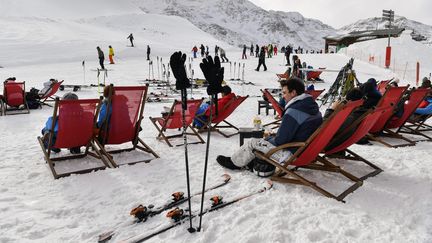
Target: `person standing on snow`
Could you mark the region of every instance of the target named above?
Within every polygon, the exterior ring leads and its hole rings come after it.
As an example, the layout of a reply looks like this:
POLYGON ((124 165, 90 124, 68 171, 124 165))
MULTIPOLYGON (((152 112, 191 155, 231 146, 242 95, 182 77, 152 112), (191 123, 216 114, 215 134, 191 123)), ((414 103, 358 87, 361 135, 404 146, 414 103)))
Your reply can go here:
POLYGON ((215 56, 218 56, 219 47, 216 45, 215 46, 215 56))
POLYGON ((255 49, 255 57, 259 57, 259 48, 258 44, 256 44, 255 49))
POLYGON ((101 67, 101 69, 105 69, 104 64, 104 54, 100 47, 98 45, 97 47, 99 62, 99 63, 101 67))
POLYGON ((260 52, 258 66, 255 70, 258 71, 259 71, 259 70, 262 64, 264 67, 264 71, 267 71, 267 68, 265 62, 265 47, 261 47, 261 51, 260 52))
POLYGON ((195 58, 197 58, 197 54, 198 50, 197 46, 194 46, 192 49, 194 59, 195 58))
POLYGON ((135 47, 134 46, 133 42, 134 38, 132 33, 126 38, 129 39, 131 43, 131 47, 135 47))
POLYGON ((147 46, 147 61, 151 60, 150 59, 150 56, 151 50, 148 44, 147 46))
POLYGON ((201 57, 203 58, 205 54, 205 48, 203 44, 201 44, 200 49, 201 53, 201 57))
POLYGON ((109 45, 109 56, 110 64, 115 64, 113 59, 114 55, 114 51, 111 45, 109 45))
POLYGON ((254 57, 252 56, 254 56, 254 46, 255 45, 251 44, 250 49, 250 56, 254 57))
POLYGON ((219 47, 218 48, 220 53, 220 57, 223 63, 224 62, 229 62, 229 61, 226 56, 225 50, 219 47))
POLYGON ((247 49, 246 45, 243 45, 243 48, 242 59, 247 59, 246 51, 247 49))

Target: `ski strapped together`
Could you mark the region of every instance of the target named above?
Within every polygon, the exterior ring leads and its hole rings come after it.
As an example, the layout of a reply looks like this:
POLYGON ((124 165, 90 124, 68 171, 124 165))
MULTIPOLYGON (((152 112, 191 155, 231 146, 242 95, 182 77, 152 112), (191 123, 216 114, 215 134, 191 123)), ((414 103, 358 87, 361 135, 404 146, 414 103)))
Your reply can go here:
POLYGON ((242 196, 240 196, 231 200, 224 202, 222 196, 215 196, 210 199, 212 202, 212 206, 206 209, 201 213, 189 215, 190 214, 185 214, 185 210, 178 208, 176 208, 168 212, 166 216, 172 219, 172 223, 154 232, 147 235, 139 236, 128 239, 127 242, 139 243, 150 239, 180 225, 197 216, 201 216, 207 213, 218 210, 225 207, 245 199, 249 198, 253 196, 264 192, 271 189, 273 186, 272 180, 268 180, 265 187, 258 190, 242 196))
MULTIPOLYGON (((171 199, 166 203, 154 209, 154 205, 151 204, 147 206, 140 205, 137 207, 131 210, 130 215, 134 215, 135 219, 131 224, 125 226, 135 225, 137 223, 142 223, 147 221, 147 219, 157 215, 167 210, 177 206, 187 201, 189 199, 185 197, 183 192, 174 192, 171 199)), ((115 232, 121 230, 121 224, 120 226, 108 231, 103 233, 98 236, 98 243, 106 242, 114 236, 115 232)), ((219 188, 226 185, 230 182, 231 178, 230 174, 224 174, 221 176, 223 179, 223 181, 217 183, 207 188, 206 192, 219 188)), ((199 196, 203 192, 199 191, 191 195, 191 197, 199 196)))

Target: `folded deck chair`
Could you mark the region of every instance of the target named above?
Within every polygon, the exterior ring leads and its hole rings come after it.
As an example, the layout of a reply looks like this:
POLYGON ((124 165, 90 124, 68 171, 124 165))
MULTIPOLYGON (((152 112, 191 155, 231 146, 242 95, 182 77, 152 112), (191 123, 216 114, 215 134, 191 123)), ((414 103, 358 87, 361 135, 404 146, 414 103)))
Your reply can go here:
POLYGON ((384 81, 380 81, 377 86, 378 91, 382 94, 384 94, 391 80, 382 80, 384 81))
POLYGON ((288 71, 284 72, 286 73, 278 74, 275 75, 278 77, 279 80, 285 79, 288 79, 289 78, 288 71))
MULTIPOLYGON (((173 146, 169 141, 170 138, 180 137, 184 134, 182 132, 172 135, 165 135, 167 129, 175 129, 177 130, 183 128, 182 109, 182 101, 175 100, 168 114, 164 117, 151 117, 149 118, 155 126, 159 132, 157 138, 162 139, 171 147, 173 146)), ((195 116, 196 112, 202 103, 203 99, 197 100, 187 100, 187 109, 185 113, 185 123, 186 127, 190 129, 193 133, 185 133, 188 135, 192 135, 197 137, 199 141, 194 143, 205 143, 201 136, 198 133, 191 125, 195 116)))
POLYGON ((328 197, 341 201, 350 193, 354 191, 364 183, 358 178, 327 160, 320 158, 319 154, 327 145, 351 112, 362 104, 363 100, 347 102, 342 102, 334 111, 310 137, 304 142, 295 142, 289 143, 276 147, 265 154, 259 151, 254 152, 258 159, 264 160, 280 169, 272 178, 272 180, 287 183, 298 184, 310 187, 320 193, 328 197), (339 173, 355 183, 339 195, 335 195, 324 189, 315 182, 311 181, 300 175, 296 170, 302 168, 320 170, 339 173), (298 148, 295 153, 281 164, 271 157, 275 152, 288 148, 298 148), (287 167, 295 167, 291 169, 287 167))
MULTIPOLYGON (((367 135, 369 131, 385 110, 390 108, 388 107, 383 107, 375 109, 371 109, 360 117, 349 126, 346 130, 350 132, 351 128, 356 128, 353 134, 342 143, 339 145, 327 151, 323 151, 324 153, 323 159, 336 158, 351 160, 359 161, 363 162, 371 167, 373 171, 359 178, 364 181, 366 178, 374 176, 382 172, 383 170, 369 161, 365 159, 359 155, 348 149, 348 147, 359 141, 362 138, 367 135), (344 152, 346 153, 339 153, 344 152)), ((344 137, 343 133, 332 139, 338 140, 338 137, 344 137)))
POLYGON ((55 97, 54 96, 57 92, 64 81, 63 79, 62 81, 58 82, 52 84, 51 88, 47 90, 48 91, 39 98, 40 104, 50 106, 52 106, 46 102, 53 101, 55 101, 55 97))
POLYGON ((385 92, 376 107, 378 108, 383 107, 392 107, 386 110, 385 111, 370 130, 367 137, 370 139, 383 144, 388 147, 392 147, 411 146, 415 145, 415 142, 400 135, 396 135, 390 136, 395 139, 404 140, 406 143, 394 145, 390 144, 382 138, 386 135, 384 131, 386 125, 394 114, 398 103, 400 102, 404 94, 407 90, 409 86, 397 87, 391 87, 387 88, 385 92))
POLYGON ((422 136, 426 138, 426 140, 416 140, 419 141, 432 141, 431 137, 421 132, 411 128, 409 126, 405 126, 409 118, 413 116, 416 109, 419 105, 429 93, 430 89, 420 88, 419 89, 415 89, 410 92, 408 100, 405 102, 404 107, 403 113, 401 117, 392 119, 386 124, 384 131, 387 136, 397 137, 401 136, 400 133, 405 133, 422 136), (390 129, 397 129, 395 132, 390 129))
MULTIPOLYGON (((107 108, 107 113, 112 115, 107 116, 100 129, 98 145, 106 149, 101 151, 108 159, 114 167, 125 164, 115 160, 111 154, 136 150, 138 149, 148 154, 152 154, 156 158, 160 157, 138 136, 141 129, 141 122, 143 118, 143 113, 148 89, 148 85, 144 86, 118 86, 114 87, 111 83, 110 87, 107 108), (110 147, 120 147, 122 148, 109 150, 105 146, 110 144, 110 147), (132 143, 132 147, 127 148, 123 148, 125 143, 132 143)), ((149 162, 153 158, 147 158, 131 162, 127 162, 126 164, 133 164, 141 162, 149 162)))
POLYGON ((5 81, 4 86, 2 104, 1 109, 2 107, 2 114, 5 115, 26 114, 30 113, 27 102, 25 98, 25 82, 9 82, 5 81))
POLYGON ((45 139, 48 139, 47 148, 45 148, 43 138, 39 136, 38 140, 43 151, 45 159, 49 166, 55 179, 73 174, 78 174, 87 173, 95 170, 104 169, 109 166, 108 161, 107 162, 95 145, 95 140, 94 131, 96 127, 96 120, 99 110, 101 99, 67 100, 60 100, 57 98, 54 105, 53 121, 57 121, 58 127, 58 131, 53 144, 51 143, 54 139, 54 129, 56 122, 52 122, 52 126, 48 135, 45 139), (100 160, 100 165, 95 167, 80 169, 64 172, 58 172, 56 169, 56 163, 54 162, 82 158, 88 155, 90 155, 100 160), (84 153, 76 155, 60 156, 52 157, 51 148, 68 148, 81 147, 81 145, 85 147, 84 153), (94 152, 89 151, 90 146, 94 152))
POLYGON ((284 112, 284 108, 279 105, 279 103, 267 89, 262 90, 260 91, 264 94, 263 95, 271 105, 276 112, 279 118, 274 121, 263 125, 263 127, 269 126, 271 125, 275 125, 275 127, 278 127, 280 124, 284 112))
MULTIPOLYGON (((214 114, 214 110, 212 110, 213 113, 211 123, 215 125, 211 125, 211 131, 215 131, 227 138, 233 136, 237 134, 239 129, 235 126, 227 121, 226 120, 240 105, 242 102, 248 98, 248 96, 237 96, 232 99, 223 107, 218 107, 218 114, 216 115, 214 114), (235 130, 235 133, 228 134, 220 130, 223 128, 230 128, 235 130), (226 125, 221 124, 225 123, 226 125)), ((196 117, 200 122, 204 124, 208 124, 208 122, 201 118, 203 114, 197 114, 196 117)), ((197 132, 202 132, 207 131, 208 127, 209 126, 205 125, 197 132)))
POLYGON ((310 94, 315 101, 325 90, 325 89, 322 90, 309 90, 305 91, 305 93, 310 94))

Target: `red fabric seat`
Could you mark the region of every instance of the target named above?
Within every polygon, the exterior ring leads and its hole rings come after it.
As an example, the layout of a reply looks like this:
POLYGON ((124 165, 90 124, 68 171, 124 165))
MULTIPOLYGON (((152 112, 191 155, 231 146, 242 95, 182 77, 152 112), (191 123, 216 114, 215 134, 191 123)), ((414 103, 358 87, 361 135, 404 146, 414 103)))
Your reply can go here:
POLYGON ((2 114, 6 115, 9 114, 15 114, 30 113, 25 97, 25 82, 10 82, 6 81, 5 80, 4 85, 2 104, 2 114), (17 110, 21 112, 7 113, 10 111, 15 111, 17 110))

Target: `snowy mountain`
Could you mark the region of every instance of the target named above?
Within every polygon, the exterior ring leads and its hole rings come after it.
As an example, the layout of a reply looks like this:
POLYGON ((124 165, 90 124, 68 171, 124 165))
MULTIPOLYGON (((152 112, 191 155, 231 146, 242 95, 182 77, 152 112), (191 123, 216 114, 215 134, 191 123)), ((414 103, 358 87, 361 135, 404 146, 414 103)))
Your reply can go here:
MULTIPOLYGON (((414 31, 413 36, 423 36, 427 38, 429 43, 432 39, 432 26, 428 25, 412 20, 406 18, 401 16, 395 16, 395 20, 392 25, 399 28, 403 28, 414 31)), ((379 17, 371 18, 360 20, 352 24, 342 27, 339 31, 343 33, 348 33, 354 31, 368 30, 375 29, 384 29, 388 22, 383 19, 384 18, 379 17)))
POLYGON ((294 12, 267 11, 246 0, 222 0, 218 1, 202 0, 183 0, 179 1, 167 0, 135 0, 135 2, 144 12, 179 16, 185 18, 204 31, 212 35, 218 39, 233 45, 240 45, 254 43, 262 44, 273 43, 284 45, 291 43, 296 47, 300 45, 306 49, 321 49, 325 46, 322 37, 335 33, 336 30, 318 20, 305 18, 300 13, 294 12))

